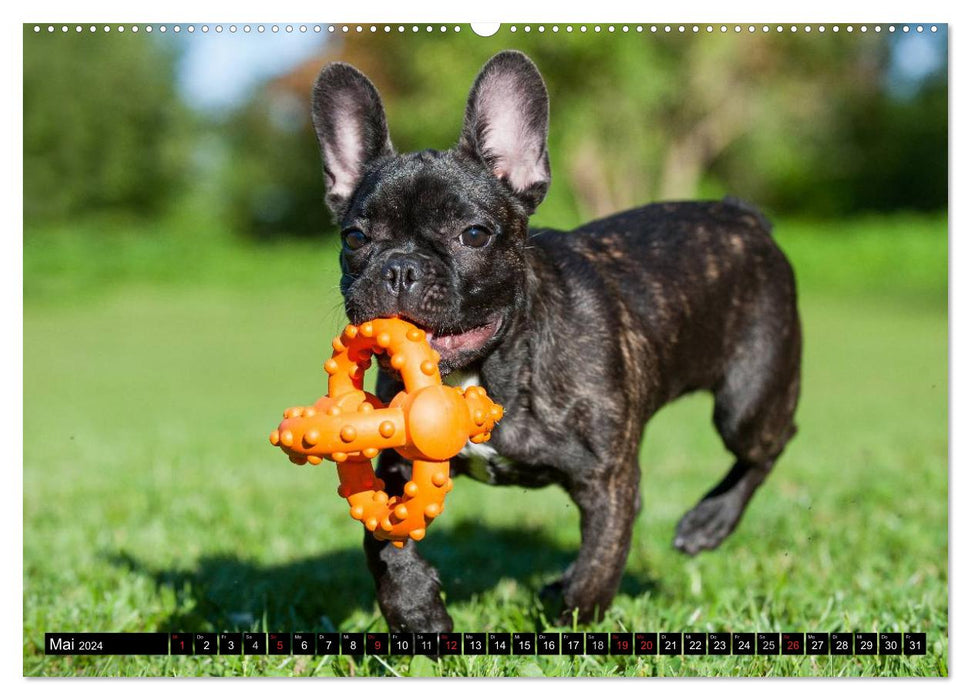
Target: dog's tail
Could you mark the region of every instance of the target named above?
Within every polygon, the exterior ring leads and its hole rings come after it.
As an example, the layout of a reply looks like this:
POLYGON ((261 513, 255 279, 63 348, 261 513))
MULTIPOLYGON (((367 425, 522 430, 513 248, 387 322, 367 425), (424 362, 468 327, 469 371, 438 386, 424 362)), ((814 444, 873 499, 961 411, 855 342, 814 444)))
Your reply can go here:
POLYGON ((728 195, 722 198, 723 203, 737 208, 755 217, 766 232, 771 234, 773 230, 773 223, 754 205, 732 195, 728 195))

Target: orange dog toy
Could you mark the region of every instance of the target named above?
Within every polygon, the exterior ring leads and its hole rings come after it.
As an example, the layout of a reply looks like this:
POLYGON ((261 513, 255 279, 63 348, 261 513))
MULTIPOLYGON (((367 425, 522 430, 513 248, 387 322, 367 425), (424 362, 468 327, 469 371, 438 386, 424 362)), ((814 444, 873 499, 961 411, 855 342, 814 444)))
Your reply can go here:
POLYGON ((489 440, 494 423, 502 417, 502 407, 492 402, 482 387, 472 386, 464 390, 443 385, 438 368, 439 355, 427 344, 424 331, 401 319, 377 319, 357 326, 349 324, 333 342, 334 354, 323 366, 329 376, 328 394, 309 407, 288 408, 278 429, 271 432, 270 443, 283 449, 295 464, 320 464, 323 458, 336 462, 340 481, 338 494, 349 501, 351 517, 364 523, 377 539, 390 540, 395 547, 402 547, 409 538, 421 541, 430 522, 442 512, 446 493, 452 490, 448 461, 460 452, 468 439, 477 444, 489 440), (377 397, 363 390, 364 372, 371 364, 371 355, 387 352, 391 366, 400 372, 406 389, 385 405, 377 397), (412 479, 405 486, 403 495, 390 497, 383 491, 384 483, 374 475, 370 460, 389 447, 413 462, 412 479))

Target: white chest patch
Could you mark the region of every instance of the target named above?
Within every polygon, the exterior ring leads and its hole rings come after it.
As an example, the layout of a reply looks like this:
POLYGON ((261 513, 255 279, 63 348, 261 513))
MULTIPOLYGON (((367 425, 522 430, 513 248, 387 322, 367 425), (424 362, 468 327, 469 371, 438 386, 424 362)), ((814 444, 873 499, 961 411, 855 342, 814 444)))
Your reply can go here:
POLYGON ((470 386, 479 385, 480 380, 478 372, 463 370, 456 370, 447 375, 443 380, 444 385, 462 388, 464 390, 470 386))
MULTIPOLYGON (((512 465, 512 461, 502 456, 491 446, 487 444, 476 444, 469 440, 458 455, 468 461, 469 475, 475 479, 487 483, 494 483, 493 470, 489 467, 494 466, 512 465)), ((471 386, 480 386, 480 378, 477 372, 472 372, 459 370, 451 373, 443 380, 444 384, 465 389, 471 386)))

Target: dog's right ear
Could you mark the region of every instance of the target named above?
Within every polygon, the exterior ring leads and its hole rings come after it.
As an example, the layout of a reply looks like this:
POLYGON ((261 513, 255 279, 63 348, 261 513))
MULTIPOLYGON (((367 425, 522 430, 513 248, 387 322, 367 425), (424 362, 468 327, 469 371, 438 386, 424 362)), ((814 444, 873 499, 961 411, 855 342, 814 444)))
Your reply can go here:
POLYGON ((393 154, 383 106, 377 91, 371 82, 361 72, 346 63, 331 63, 322 69, 313 88, 312 117, 321 152, 326 188, 326 203, 337 219, 341 217, 367 166, 376 159, 393 154))

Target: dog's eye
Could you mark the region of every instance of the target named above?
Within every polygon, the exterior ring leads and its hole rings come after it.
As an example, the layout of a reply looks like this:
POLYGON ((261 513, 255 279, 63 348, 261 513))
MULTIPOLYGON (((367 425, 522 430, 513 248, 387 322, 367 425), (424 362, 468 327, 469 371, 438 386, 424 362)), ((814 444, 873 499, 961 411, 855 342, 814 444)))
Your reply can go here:
POLYGON ((343 233, 343 241, 345 246, 350 250, 357 250, 361 248, 369 242, 368 236, 358 229, 349 229, 343 233))
POLYGON ((459 238, 462 245, 473 248, 480 248, 488 244, 492 237, 492 233, 486 229, 480 226, 471 226, 463 231, 459 238))

